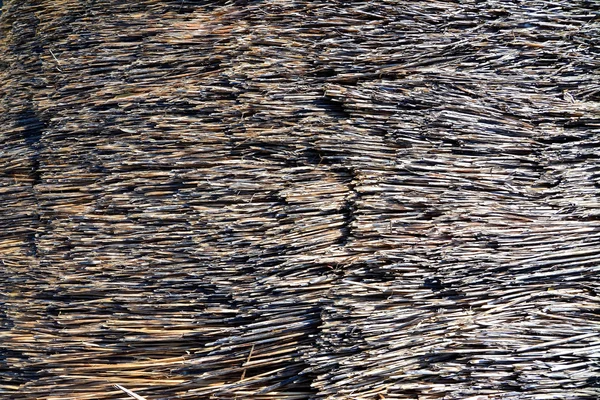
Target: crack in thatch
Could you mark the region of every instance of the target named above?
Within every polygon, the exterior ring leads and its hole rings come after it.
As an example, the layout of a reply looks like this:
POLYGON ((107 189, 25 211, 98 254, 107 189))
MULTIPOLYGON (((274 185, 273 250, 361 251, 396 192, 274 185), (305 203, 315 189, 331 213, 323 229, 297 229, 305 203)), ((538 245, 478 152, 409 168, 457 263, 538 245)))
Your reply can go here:
MULTIPOLYGON (((28 109, 16 116, 17 125, 23 129, 23 140, 30 149, 30 170, 29 175, 34 198, 38 199, 36 193, 37 189, 36 186, 41 183, 40 159, 42 151, 41 146, 41 139, 45 124, 41 121, 32 109, 28 109)), ((40 217, 38 212, 40 203, 36 201, 35 213, 33 215, 33 224, 32 228, 33 232, 28 235, 27 242, 30 250, 30 254, 36 257, 38 256, 37 241, 37 232, 40 225, 40 217)))

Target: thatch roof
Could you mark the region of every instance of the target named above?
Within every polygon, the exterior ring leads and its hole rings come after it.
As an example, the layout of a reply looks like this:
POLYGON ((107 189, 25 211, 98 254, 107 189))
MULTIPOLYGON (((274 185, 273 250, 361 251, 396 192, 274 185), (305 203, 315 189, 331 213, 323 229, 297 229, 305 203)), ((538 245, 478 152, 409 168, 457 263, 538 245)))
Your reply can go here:
POLYGON ((12 1, 5 2, 0 20, 0 330, 0 397, 26 399, 126 399, 126 390, 149 399, 466 399, 595 399, 600 397, 600 167, 600 21, 597 1, 276 1, 12 1))

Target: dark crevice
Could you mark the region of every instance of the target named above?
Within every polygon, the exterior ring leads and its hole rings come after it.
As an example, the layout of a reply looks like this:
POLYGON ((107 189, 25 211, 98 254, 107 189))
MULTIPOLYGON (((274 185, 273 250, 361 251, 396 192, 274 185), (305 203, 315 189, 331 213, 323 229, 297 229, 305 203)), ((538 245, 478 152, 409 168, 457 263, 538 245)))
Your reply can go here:
POLYGON ((31 159, 31 172, 30 174, 32 178, 32 186, 34 186, 40 184, 41 182, 40 164, 39 159, 39 153, 36 153, 31 159))
POLYGON ((357 180, 356 173, 352 168, 340 168, 335 171, 339 174, 343 181, 347 182, 348 192, 344 204, 340 210, 343 217, 343 225, 340 229, 341 235, 337 243, 342 246, 346 246, 351 241, 353 234, 353 230, 352 225, 356 219, 357 203, 359 196, 358 192, 355 189, 357 180))
POLYGON ((563 144, 577 142, 586 139, 581 137, 564 134, 565 135, 558 135, 550 137, 544 138, 538 138, 537 141, 543 144, 549 145, 554 144, 563 144))
POLYGON ((351 117, 350 113, 347 111, 345 109, 342 102, 334 100, 331 96, 324 96, 323 97, 315 101, 315 105, 321 108, 330 116, 336 118, 343 119, 347 119, 351 117))
POLYGON ((314 165, 318 166, 323 164, 324 160, 323 156, 319 150, 312 148, 304 151, 303 151, 301 155, 301 159, 304 159, 307 164, 310 165, 314 165))
MULTIPOLYGON (((45 123, 41 121, 35 111, 32 106, 16 116, 17 125, 23 128, 22 135, 22 139, 28 148, 30 168, 29 173, 31 185, 34 198, 36 195, 36 186, 42 182, 40 167, 40 157, 42 145, 41 142, 43 132, 46 127, 45 123)), ((28 235, 26 240, 28 248, 28 253, 34 257, 38 257, 37 238, 35 232, 28 235)), ((32 228, 35 229, 39 226, 40 220, 38 210, 38 203, 36 197, 35 202, 35 210, 32 222, 32 228)))
POLYGON ((311 74, 308 76, 320 77, 329 78, 337 76, 337 73, 335 69, 326 67, 324 67, 316 70, 311 74))
POLYGON ((299 164, 319 166, 330 165, 334 165, 336 162, 336 157, 339 157, 339 153, 312 148, 302 151, 299 164))
POLYGON ((340 210, 342 214, 344 222, 340 230, 342 234, 338 242, 342 246, 347 245, 351 238, 352 234, 352 224, 355 219, 355 203, 356 193, 351 186, 350 188, 351 190, 345 201, 344 205, 340 210))

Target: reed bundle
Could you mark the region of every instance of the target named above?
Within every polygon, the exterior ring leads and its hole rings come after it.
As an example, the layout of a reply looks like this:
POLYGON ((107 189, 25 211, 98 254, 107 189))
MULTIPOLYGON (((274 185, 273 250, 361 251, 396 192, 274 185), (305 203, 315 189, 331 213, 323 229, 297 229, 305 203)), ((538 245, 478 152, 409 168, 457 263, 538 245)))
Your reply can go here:
POLYGON ((134 395, 147 399, 596 399, 600 397, 600 73, 600 5, 594 1, 288 1, 138 1, 6 0, 0 20, 0 356, 0 397, 26 399, 126 399, 134 395))

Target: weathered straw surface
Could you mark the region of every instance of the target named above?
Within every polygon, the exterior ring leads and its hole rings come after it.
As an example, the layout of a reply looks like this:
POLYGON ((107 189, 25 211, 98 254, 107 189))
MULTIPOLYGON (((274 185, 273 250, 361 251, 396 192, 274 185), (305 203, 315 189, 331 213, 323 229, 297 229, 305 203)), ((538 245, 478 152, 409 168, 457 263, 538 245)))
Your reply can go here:
POLYGON ((147 399, 443 399, 595 399, 600 397, 600 42, 600 4, 596 1, 262 1, 13 1, 5 2, 1 19, 0 192, 0 397, 26 399, 130 399, 115 383, 147 399))

